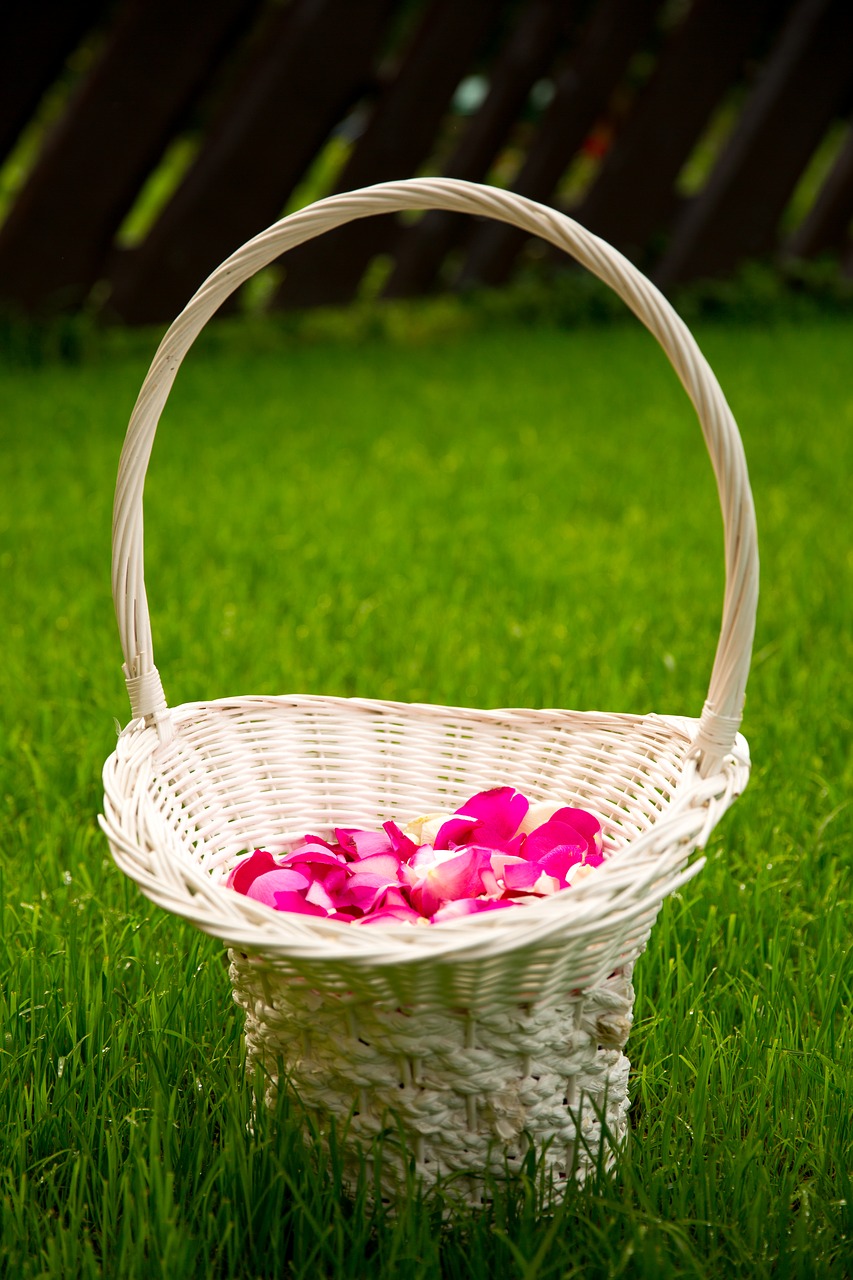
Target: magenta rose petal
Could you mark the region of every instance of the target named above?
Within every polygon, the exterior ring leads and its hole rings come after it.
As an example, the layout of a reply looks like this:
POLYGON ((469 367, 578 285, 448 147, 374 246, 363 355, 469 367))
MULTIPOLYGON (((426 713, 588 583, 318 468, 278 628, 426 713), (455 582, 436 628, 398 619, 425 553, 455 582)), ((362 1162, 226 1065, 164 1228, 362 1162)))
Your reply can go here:
POLYGON ((479 820, 459 815, 453 815, 438 829, 433 848, 442 851, 469 843, 481 824, 479 820))
POLYGON ((358 883, 354 880, 350 880, 335 897, 335 904, 338 909, 345 910, 355 909, 363 915, 371 914, 377 906, 384 892, 385 886, 381 884, 369 883, 358 883))
POLYGON ((226 880, 226 887, 232 888, 237 892, 245 895, 255 879, 279 866, 272 854, 265 850, 257 849, 248 857, 244 858, 233 867, 226 880))
POLYGON ((281 865, 297 866, 304 864, 309 864, 313 866, 319 866, 338 867, 346 865, 342 854, 336 854, 314 845, 305 845, 285 856, 282 860, 281 865))
POLYGON ((527 836, 523 855, 533 861, 537 861, 558 847, 576 848, 582 858, 590 849, 589 840, 581 833, 567 823, 560 821, 556 816, 527 836))
POLYGON ((273 895, 274 901, 267 905, 273 905, 277 910, 313 916, 327 917, 329 913, 322 907, 308 901, 301 894, 290 891, 276 891, 273 895))
POLYGON ((384 891, 379 905, 383 908, 396 906, 410 908, 411 904, 406 895, 406 892, 401 888, 397 886, 391 886, 384 891))
POLYGON ((570 868, 584 861, 584 854, 574 845, 559 845, 540 858, 538 864, 544 872, 561 880, 565 884, 570 868))
MULTIPOLYGON (((338 856, 342 851, 339 844, 330 842, 324 838, 313 834, 306 834, 303 843, 305 845, 318 846, 338 856)), ((300 846, 296 846, 292 852, 297 852, 300 846)))
POLYGON ((525 796, 511 787, 499 787, 477 794, 454 812, 458 815, 476 819, 486 827, 507 839, 515 835, 529 808, 529 803, 525 796))
POLYGON ((553 816, 552 821, 557 821, 570 826, 587 839, 591 848, 601 852, 603 840, 601 824, 595 816, 584 810, 570 807, 566 807, 557 811, 553 816))
POLYGON ((383 830, 387 833, 394 853, 401 859, 406 861, 417 853, 418 847, 393 821, 388 821, 383 824, 383 830))

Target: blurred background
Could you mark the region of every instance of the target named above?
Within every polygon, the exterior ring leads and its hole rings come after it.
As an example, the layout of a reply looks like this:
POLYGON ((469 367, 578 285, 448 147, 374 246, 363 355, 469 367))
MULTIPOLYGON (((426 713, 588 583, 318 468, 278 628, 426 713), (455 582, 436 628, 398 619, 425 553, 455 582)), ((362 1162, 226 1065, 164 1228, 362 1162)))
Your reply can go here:
MULTIPOLYGON (((761 261, 777 272, 853 274, 853 4, 848 0, 214 0, 43 0, 3 6, 0 16, 0 312, 33 316, 80 312, 130 324, 169 322, 211 270, 245 240, 287 212, 330 192, 418 174, 442 174, 505 186, 566 211, 620 248, 669 292, 688 281, 731 278, 745 262, 761 261)), ((248 284, 238 305, 260 311, 345 303, 356 297, 401 297, 486 286, 556 269, 549 249, 504 226, 432 211, 422 216, 368 219, 301 248, 248 284)))

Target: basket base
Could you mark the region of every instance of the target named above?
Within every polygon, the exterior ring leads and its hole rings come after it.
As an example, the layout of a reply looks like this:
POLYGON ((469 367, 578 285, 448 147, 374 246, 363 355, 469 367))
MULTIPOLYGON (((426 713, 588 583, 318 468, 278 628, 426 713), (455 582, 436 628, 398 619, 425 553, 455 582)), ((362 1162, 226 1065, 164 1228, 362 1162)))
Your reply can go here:
POLYGON ((454 1198, 477 1204, 488 1194, 488 1183, 519 1173, 532 1146, 553 1180, 584 1179, 599 1166, 610 1167, 627 1134, 629 1061, 622 1052, 631 1024, 633 996, 629 968, 613 974, 595 988, 569 994, 559 1005, 535 1003, 494 1009, 487 1013, 427 1006, 405 1009, 312 990, 308 984, 274 971, 262 960, 230 952, 234 998, 246 1013, 247 1071, 260 1067, 267 1081, 265 1101, 274 1107, 281 1081, 293 1089, 327 1142, 331 1134, 343 1158, 345 1178, 354 1184, 364 1166, 387 1200, 395 1200, 417 1178, 426 1190, 438 1183, 454 1198))

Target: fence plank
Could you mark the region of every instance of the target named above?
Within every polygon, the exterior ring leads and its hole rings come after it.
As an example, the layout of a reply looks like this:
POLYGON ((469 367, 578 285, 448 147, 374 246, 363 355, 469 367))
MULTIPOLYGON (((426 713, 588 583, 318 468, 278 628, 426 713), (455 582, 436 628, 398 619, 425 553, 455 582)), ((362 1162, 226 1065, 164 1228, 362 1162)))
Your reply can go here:
POLYGON ((74 3, 63 0, 30 0, 29 3, 8 3, 0 7, 0 163, 6 157, 36 110, 44 94, 52 85, 62 70, 68 57, 79 44, 107 6, 107 0, 78 0, 74 3))
POLYGON ((708 181, 676 229, 670 247, 653 275, 664 290, 685 279, 723 275, 731 272, 742 259, 765 254, 774 247, 779 221, 798 179, 849 89, 853 68, 853 7, 848 0, 800 0, 765 66, 761 80, 745 108, 734 135, 708 181))
POLYGON ((222 0, 213 7, 204 0, 131 0, 121 8, 101 54, 50 137, 0 233, 0 291, 4 299, 29 311, 80 304, 97 278, 113 236, 147 176, 237 26, 255 9, 257 0, 222 0))
MULTIPOLYGON (((522 110, 536 81, 544 76, 558 52, 568 26, 568 19, 575 6, 560 0, 535 0, 521 11, 517 25, 510 33, 504 48, 489 73, 490 87, 484 102, 471 118, 444 169, 445 175, 476 181, 483 180, 522 110)), ((428 213, 401 234, 392 273, 384 291, 386 297, 407 297, 428 291, 434 282, 446 255, 461 234, 465 234, 471 226, 471 219, 438 210, 428 213)))
MULTIPOLYGON (((352 189, 414 173, 427 157, 454 91, 501 15, 502 5, 490 0, 432 0, 396 74, 377 103, 369 121, 339 179, 337 190, 352 189)), ((387 252, 393 244, 397 223, 389 217, 361 220, 287 254, 285 278, 275 301, 278 306, 299 307, 346 302, 352 297, 370 260, 379 252, 387 252)))
POLYGON ((288 196, 347 108, 371 85, 376 51, 394 0, 293 0, 275 20, 205 138, 204 144, 183 182, 139 248, 116 259, 112 273, 111 310, 130 323, 170 320, 219 261, 280 216, 288 196))
MULTIPOLYGON (((207 273, 241 242, 277 218, 340 124, 367 120, 335 188, 354 187, 423 170, 486 181, 507 144, 524 152, 513 186, 537 200, 554 200, 567 167, 606 126, 616 135, 577 211, 580 220, 649 266, 665 245, 653 275, 663 287, 701 275, 727 275, 742 259, 775 250, 793 189, 833 124, 853 110, 853 0, 471 0, 216 0, 35 0, 0 5, 0 158, 31 121, 39 124, 42 149, 0 228, 0 306, 34 312, 103 302, 91 285, 106 278, 111 290, 104 312, 131 322, 170 320, 207 273), (190 119, 199 150, 141 244, 131 250, 116 245, 116 232, 175 139, 185 140, 190 119), (677 191, 678 174, 710 118, 757 60, 760 70, 736 126, 699 195, 686 201, 677 191), (487 97, 471 117, 447 111, 458 82, 474 69, 488 81, 487 97), (547 74, 555 86, 554 98, 535 129, 523 116, 530 87, 547 74), (639 91, 633 59, 657 60, 639 91), (41 127, 48 103, 63 103, 56 125, 41 127), (64 88, 72 71, 80 83, 71 94, 64 88), (378 66, 392 52, 395 74, 378 66)), ((374 255, 390 251, 393 265, 384 295, 402 296, 445 284, 502 283, 514 267, 526 237, 512 228, 432 211, 418 220, 368 219, 287 256, 276 305, 302 306, 350 299, 374 255)), ((822 188, 783 252, 805 258, 832 248, 853 271, 853 124, 822 188)))
MULTIPOLYGON (((536 200, 547 201, 593 125, 605 110, 612 93, 622 77, 630 57, 649 32, 659 0, 635 0, 628 6, 620 0, 599 0, 575 54, 558 79, 554 95, 512 188, 536 200)), ((504 224, 488 223, 479 228, 473 239, 458 280, 460 285, 505 283, 527 236, 504 224)))
POLYGON ((850 124, 843 144, 815 201, 805 218, 785 246, 786 255, 797 258, 811 258, 826 252, 841 251, 848 241, 848 232, 853 214, 853 124, 850 124))
POLYGON ((638 261, 653 235, 666 227, 679 205, 675 181, 711 114, 740 74, 744 60, 765 26, 772 10, 780 10, 779 0, 703 0, 696 1, 663 50, 654 73, 616 139, 576 215, 580 222, 638 261))

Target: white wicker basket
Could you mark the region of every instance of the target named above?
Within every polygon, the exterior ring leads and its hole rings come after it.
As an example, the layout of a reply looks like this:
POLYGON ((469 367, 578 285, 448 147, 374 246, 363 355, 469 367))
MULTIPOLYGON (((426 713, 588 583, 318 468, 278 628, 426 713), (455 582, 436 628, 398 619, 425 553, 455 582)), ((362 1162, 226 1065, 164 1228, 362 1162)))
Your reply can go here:
POLYGON ((631 972, 664 898, 701 866, 687 861, 747 782, 750 757, 738 731, 751 652, 758 580, 754 511, 739 433, 719 386, 686 327, 655 288, 621 255, 566 217, 512 193, 437 177, 394 182, 326 199, 287 217, 242 247, 207 280, 169 330, 145 379, 130 423, 119 469, 114 512, 113 590, 133 716, 104 768, 104 826, 115 860, 151 900, 229 945, 235 998, 245 1010, 249 1066, 261 1062, 274 1098, 281 1067, 324 1133, 335 1121, 353 1163, 383 1134, 382 1177, 389 1196, 412 1167, 429 1184, 439 1176, 476 1201, 484 1175, 515 1170, 532 1141, 557 1177, 583 1176, 600 1157, 608 1160, 627 1132, 627 1060, 623 1053, 632 1017, 631 972), (409 209, 443 209, 490 216, 516 225, 567 251, 615 290, 659 341, 695 405, 716 474, 724 519, 726 582, 722 626, 707 701, 699 718, 541 710, 477 710, 312 696, 242 697, 168 707, 154 662, 143 569, 143 487, 156 426, 181 361, 207 320, 237 287, 284 251, 354 218, 409 209), (351 925, 280 913, 224 888, 223 881, 239 855, 259 845, 274 851, 307 831, 328 832, 336 825, 377 828, 384 820, 454 808, 477 790, 502 784, 592 810, 603 819, 609 858, 579 886, 519 909, 477 915, 427 928, 351 925))

